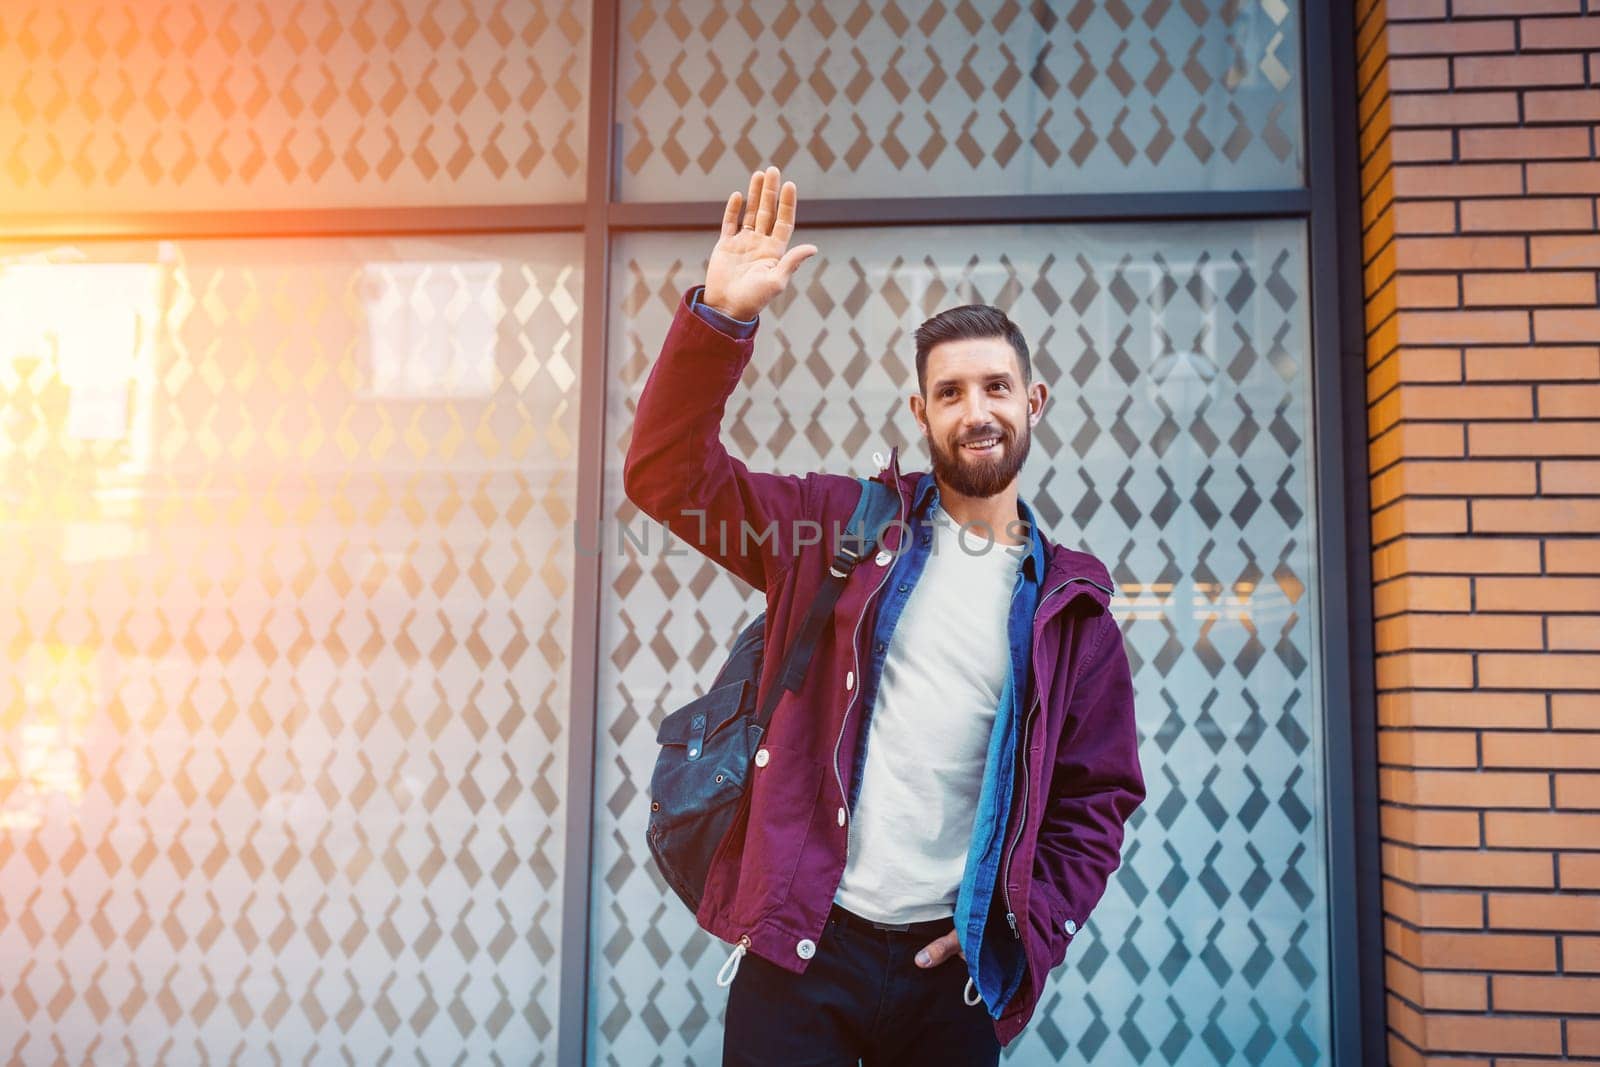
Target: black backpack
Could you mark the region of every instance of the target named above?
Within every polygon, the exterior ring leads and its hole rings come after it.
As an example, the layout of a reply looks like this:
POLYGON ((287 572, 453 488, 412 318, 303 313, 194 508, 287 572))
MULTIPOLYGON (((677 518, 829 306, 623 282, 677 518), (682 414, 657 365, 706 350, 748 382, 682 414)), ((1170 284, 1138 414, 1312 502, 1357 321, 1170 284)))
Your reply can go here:
POLYGON ((713 854, 735 820, 746 793, 749 769, 783 689, 796 691, 802 683, 820 635, 854 566, 873 551, 884 528, 898 518, 898 495, 881 482, 861 478, 862 494, 842 534, 824 586, 816 593, 775 685, 759 708, 756 701, 764 650, 764 611, 742 630, 708 692, 665 716, 657 732, 659 751, 651 780, 647 841, 655 863, 668 884, 693 912, 698 909, 713 854))

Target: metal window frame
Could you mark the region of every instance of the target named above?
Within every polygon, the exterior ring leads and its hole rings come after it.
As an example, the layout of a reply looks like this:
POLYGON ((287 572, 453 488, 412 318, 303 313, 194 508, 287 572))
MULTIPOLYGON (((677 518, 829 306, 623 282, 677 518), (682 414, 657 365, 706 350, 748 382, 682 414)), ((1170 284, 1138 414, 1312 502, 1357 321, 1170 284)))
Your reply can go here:
MULTIPOLYGON (((1368 476, 1353 12, 1331 0, 1305 0, 1302 12, 1303 111, 1307 182, 1304 187, 1266 190, 847 199, 807 198, 806 225, 851 227, 1103 221, 1298 218, 1306 222, 1309 241, 1313 409, 1322 627, 1325 851, 1328 876, 1331 1060, 1350 1067, 1384 1060, 1386 1036, 1384 989, 1368 476)), ((623 202, 615 199, 620 127, 616 120, 616 71, 621 0, 592 0, 585 198, 582 203, 344 209, 0 216, 0 236, 25 241, 582 232, 585 248, 576 523, 602 523, 609 440, 605 424, 611 247, 621 233, 668 230, 711 231, 721 217, 721 202, 623 202)), ((589 1057, 595 793, 603 578, 599 554, 575 559, 565 835, 556 1060, 564 1067, 581 1067, 589 1057)))

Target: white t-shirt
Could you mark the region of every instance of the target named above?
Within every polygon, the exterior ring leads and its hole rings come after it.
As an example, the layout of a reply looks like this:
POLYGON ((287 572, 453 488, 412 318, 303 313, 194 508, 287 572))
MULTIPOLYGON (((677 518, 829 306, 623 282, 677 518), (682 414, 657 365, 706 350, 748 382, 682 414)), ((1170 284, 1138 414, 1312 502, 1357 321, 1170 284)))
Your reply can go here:
POLYGON ((934 506, 930 555, 899 619, 886 654, 870 726, 859 794, 850 829, 848 858, 835 900, 848 910, 883 923, 918 922, 952 916, 964 870, 994 721, 1009 670, 1008 614, 1017 571, 1028 548, 992 542, 981 528, 963 531, 942 508, 934 506))

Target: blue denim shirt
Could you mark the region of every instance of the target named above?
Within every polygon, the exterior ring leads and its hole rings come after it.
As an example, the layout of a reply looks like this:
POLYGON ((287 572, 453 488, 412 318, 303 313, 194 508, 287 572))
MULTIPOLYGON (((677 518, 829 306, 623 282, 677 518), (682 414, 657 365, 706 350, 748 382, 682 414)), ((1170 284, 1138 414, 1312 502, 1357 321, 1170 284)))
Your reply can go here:
MULTIPOLYGON (((954 920, 970 974, 991 1015, 997 1019, 1019 985, 1025 964, 1021 944, 1007 922, 1007 908, 999 880, 1014 784, 1021 723, 1029 692, 1032 624, 1046 570, 1044 548, 1031 507, 1019 498, 1019 518, 1027 524, 1031 544, 1013 589, 1008 621, 1010 666, 991 733, 978 804, 954 920)), ((927 562, 931 543, 931 515, 940 493, 931 472, 924 474, 915 490, 910 515, 910 538, 898 550, 876 621, 868 664, 862 675, 861 705, 863 718, 855 748, 849 802, 852 813, 857 802, 873 710, 886 655, 895 627, 927 562)), ((702 286, 691 293, 690 306, 697 315, 726 334, 741 338, 754 334, 758 320, 738 320, 700 303, 702 286)))
MULTIPOLYGON (((1020 727, 1028 694, 1032 623, 1045 571, 1044 547, 1031 508, 1019 498, 1020 519, 1028 525, 1030 544, 1012 592, 1008 623, 1010 666, 993 726, 962 884, 959 889, 954 920, 970 974, 992 1016, 998 1017, 1022 978, 1022 947, 1006 921, 1007 910, 999 878, 1012 799, 1020 727)), ((854 812, 882 670, 893 633, 930 554, 932 513, 940 494, 932 473, 924 473, 914 493, 909 522, 911 537, 897 554, 877 616, 868 663, 863 671, 860 705, 864 714, 855 750, 849 804, 854 812)))

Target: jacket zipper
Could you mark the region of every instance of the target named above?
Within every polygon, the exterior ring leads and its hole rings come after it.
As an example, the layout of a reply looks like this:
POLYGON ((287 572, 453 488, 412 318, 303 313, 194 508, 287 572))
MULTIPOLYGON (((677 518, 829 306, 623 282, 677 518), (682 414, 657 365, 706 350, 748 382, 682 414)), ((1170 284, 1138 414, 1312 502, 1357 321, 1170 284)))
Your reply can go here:
MULTIPOLYGON (((1033 699, 1030 704, 1019 739, 1018 753, 1022 763, 1023 783, 1021 803, 1016 834, 1008 845, 1001 869, 1001 886, 1006 909, 1006 921, 1014 938, 1020 940, 1020 933, 1011 896, 1009 872, 1014 851, 1024 831, 1030 790, 1029 761, 1027 747, 1027 740, 1034 713, 1040 704, 1041 679, 1035 679, 1033 699)), ((1077 576, 1064 581, 1044 595, 1039 602, 1036 614, 1042 609, 1046 601, 1070 584, 1081 581, 1089 583, 1111 595, 1111 590, 1087 577, 1077 576)), ((1030 663, 1032 651, 1030 646, 1030 663)))
MULTIPOLYGON (((847 866, 852 815, 839 766, 839 752, 850 714, 861 690, 861 680, 859 670, 859 631, 872 602, 886 584, 893 569, 892 565, 884 568, 883 578, 864 604, 852 635, 853 672, 854 684, 851 689, 851 696, 843 716, 833 755, 833 768, 841 799, 841 808, 845 814, 846 845, 845 852, 847 866)), ((897 521, 904 506, 903 494, 897 474, 894 478, 897 504, 897 521)), ((900 527, 909 529, 902 519, 900 527)), ((884 551, 880 543, 877 550, 884 551)))

